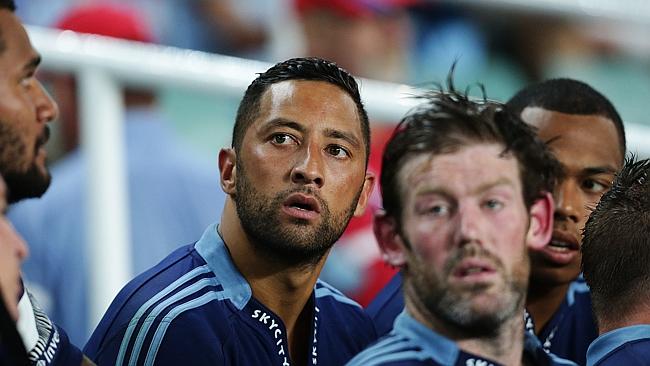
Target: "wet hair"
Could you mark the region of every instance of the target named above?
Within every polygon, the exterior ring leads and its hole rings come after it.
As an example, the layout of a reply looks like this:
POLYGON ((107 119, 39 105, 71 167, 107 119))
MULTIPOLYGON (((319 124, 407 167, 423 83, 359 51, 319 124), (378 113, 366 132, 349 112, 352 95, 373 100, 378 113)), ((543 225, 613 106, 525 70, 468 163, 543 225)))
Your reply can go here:
POLYGON ((232 146, 236 152, 240 149, 246 130, 259 117, 261 98, 270 85, 289 80, 303 80, 327 82, 336 86, 345 92, 352 98, 356 105, 365 147, 367 165, 370 149, 370 131, 367 113, 362 103, 357 82, 352 75, 332 62, 312 57, 305 58, 294 58, 278 63, 257 77, 248 87, 238 108, 232 138, 232 146))
POLYGON ((389 215, 401 221, 401 192, 407 187, 400 187, 399 171, 409 159, 422 154, 438 155, 452 153, 464 147, 482 143, 498 143, 504 147, 503 154, 512 154, 518 162, 524 202, 528 208, 546 192, 551 192, 560 172, 560 165, 543 142, 538 139, 534 127, 526 124, 503 104, 488 100, 484 97, 482 101, 471 100, 467 95, 455 91, 451 72, 447 82, 447 92, 441 86, 428 92, 421 97, 425 101, 401 120, 387 144, 383 156, 380 180, 384 211, 389 215))
POLYGON ((617 131, 621 156, 625 156, 626 146, 626 141, 623 121, 613 105, 606 97, 584 82, 566 78, 552 79, 529 85, 517 93, 506 103, 514 113, 520 116, 524 109, 528 107, 537 107, 552 111, 568 114, 581 115, 596 115, 604 117, 612 121, 617 131))
POLYGON ((603 195, 596 208, 592 211, 583 231, 582 250, 582 268, 584 277, 591 290, 592 305, 598 321, 609 316, 623 316, 637 304, 650 304, 650 159, 638 160, 632 155, 625 159, 624 166, 615 179, 612 188, 603 195))

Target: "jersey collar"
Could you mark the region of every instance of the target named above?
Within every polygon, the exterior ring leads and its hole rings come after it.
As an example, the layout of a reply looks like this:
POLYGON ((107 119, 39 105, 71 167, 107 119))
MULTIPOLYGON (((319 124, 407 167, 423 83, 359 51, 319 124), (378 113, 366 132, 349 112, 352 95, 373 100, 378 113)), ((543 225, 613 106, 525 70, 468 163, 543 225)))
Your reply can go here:
POLYGON ((592 366, 616 349, 625 343, 646 338, 650 338, 650 325, 635 325, 621 328, 605 333, 592 342, 587 351, 587 366, 592 366))
POLYGON ((242 310, 252 297, 252 291, 248 283, 233 263, 230 253, 223 240, 217 230, 217 224, 215 223, 207 228, 200 239, 195 245, 195 249, 205 261, 210 269, 214 274, 219 283, 223 286, 224 292, 224 296, 229 299, 238 310, 242 310))

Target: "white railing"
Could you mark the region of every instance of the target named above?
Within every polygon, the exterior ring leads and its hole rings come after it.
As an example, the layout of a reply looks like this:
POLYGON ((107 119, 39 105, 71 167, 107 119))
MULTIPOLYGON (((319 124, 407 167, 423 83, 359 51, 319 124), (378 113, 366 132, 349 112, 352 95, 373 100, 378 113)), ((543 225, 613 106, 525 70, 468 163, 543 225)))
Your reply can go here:
MULTIPOLYGON (((155 45, 138 43, 34 27, 28 27, 29 34, 35 47, 43 55, 43 69, 73 72, 79 77, 82 132, 82 147, 88 155, 89 191, 89 257, 91 283, 90 306, 91 324, 96 324, 118 291, 131 277, 128 209, 124 154, 124 143, 121 138, 123 107, 119 91, 122 84, 156 87, 180 87, 240 97, 257 73, 265 71, 271 65, 261 62, 155 45)), ((361 88, 363 99, 372 120, 396 122, 417 102, 412 97, 417 91, 409 86, 362 79, 361 88)), ((627 128, 630 150, 650 157, 650 128, 628 123, 627 128)))

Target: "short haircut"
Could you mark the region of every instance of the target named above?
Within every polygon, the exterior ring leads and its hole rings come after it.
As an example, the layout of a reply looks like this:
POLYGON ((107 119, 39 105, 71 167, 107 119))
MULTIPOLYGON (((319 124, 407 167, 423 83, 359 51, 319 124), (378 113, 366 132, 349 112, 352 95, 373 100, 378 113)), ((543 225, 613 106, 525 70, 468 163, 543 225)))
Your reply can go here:
POLYGON ((619 114, 613 105, 606 97, 584 82, 566 78, 551 79, 530 85, 515 94, 507 103, 514 113, 520 116, 524 109, 528 107, 537 107, 552 111, 568 114, 581 115, 596 115, 604 117, 612 121, 617 131, 621 156, 625 156, 626 148, 626 140, 623 122, 619 114))
POLYGON ((6 9, 13 12, 16 10, 15 2, 12 0, 0 0, 0 9, 6 9))
POLYGON ((298 80, 321 81, 335 85, 348 94, 355 102, 365 145, 366 159, 367 166, 370 149, 370 131, 367 113, 362 103, 357 82, 352 75, 332 62, 317 58, 293 58, 275 65, 257 77, 248 87, 238 108, 232 138, 232 147, 239 152, 245 134, 248 128, 259 116, 261 98, 270 85, 289 80, 298 80))
POLYGON ((396 128, 386 146, 383 156, 380 180, 384 211, 389 215, 400 221, 402 212, 399 181, 399 171, 409 158, 422 154, 438 155, 455 152, 463 147, 481 143, 498 143, 504 147, 503 154, 512 154, 518 163, 524 201, 527 209, 546 192, 552 192, 561 170, 559 164, 546 145, 537 136, 534 127, 526 124, 503 104, 485 99, 481 101, 474 101, 454 90, 451 73, 448 80, 448 91, 439 88, 423 95, 425 102, 403 118, 396 128))
POLYGON ((604 194, 597 206, 592 212, 583 230, 582 253, 582 268, 584 277, 591 290, 594 313, 599 320, 608 316, 622 316, 636 304, 641 304, 640 300, 650 301, 650 160, 637 160, 633 156, 626 158, 622 169, 615 179, 612 188, 604 194))

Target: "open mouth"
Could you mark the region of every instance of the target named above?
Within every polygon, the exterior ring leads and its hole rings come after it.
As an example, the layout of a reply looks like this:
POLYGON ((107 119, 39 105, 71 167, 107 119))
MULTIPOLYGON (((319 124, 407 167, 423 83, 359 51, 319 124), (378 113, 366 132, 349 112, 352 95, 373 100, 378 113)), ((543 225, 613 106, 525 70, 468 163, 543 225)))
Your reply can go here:
POLYGON ((558 251, 575 251, 579 250, 579 245, 578 241, 574 236, 561 232, 557 231, 553 233, 552 239, 547 246, 551 249, 558 251))
POLYGON ((295 218, 307 220, 316 218, 321 213, 321 206, 319 202, 315 197, 301 193, 293 193, 283 202, 283 211, 290 216, 295 218))
POLYGON ((545 258, 556 265, 566 265, 573 262, 579 254, 580 245, 576 237, 567 233, 558 231, 554 231, 552 239, 542 250, 541 252, 545 258))
POLYGON ((456 266, 453 272, 453 276, 462 279, 470 279, 475 278, 479 279, 490 275, 495 273, 496 271, 495 267, 487 260, 478 258, 469 258, 461 260, 460 264, 456 266))
POLYGON ((547 245, 554 250, 559 251, 566 251, 577 250, 578 248, 573 243, 569 243, 557 240, 553 240, 547 245))
POLYGON ((37 150, 45 145, 48 141, 50 137, 50 130, 48 126, 46 125, 43 130, 43 131, 39 136, 36 142, 36 150, 37 150))
POLYGON ((291 195, 285 200, 284 205, 288 207, 306 211, 313 211, 319 214, 320 210, 320 206, 317 200, 313 197, 302 194, 295 193, 291 195))

